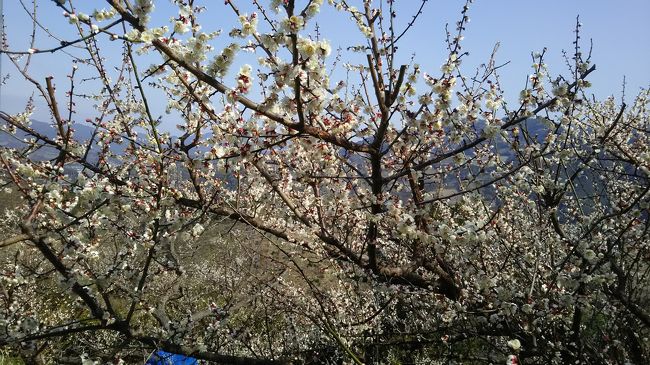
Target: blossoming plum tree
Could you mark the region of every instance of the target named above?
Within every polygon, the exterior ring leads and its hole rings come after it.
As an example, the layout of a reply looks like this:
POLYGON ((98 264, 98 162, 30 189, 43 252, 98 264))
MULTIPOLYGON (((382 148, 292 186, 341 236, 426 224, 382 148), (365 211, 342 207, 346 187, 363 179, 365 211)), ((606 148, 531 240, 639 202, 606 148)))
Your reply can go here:
MULTIPOLYGON (((463 6, 459 21, 447 34, 447 52, 440 70, 424 70, 416 63, 400 64, 399 42, 419 16, 426 0, 404 30, 394 24, 399 2, 328 0, 227 1, 220 3, 173 0, 174 18, 165 20, 150 0, 107 0, 103 9, 92 9, 98 3, 61 0, 41 6, 58 6, 79 37, 48 49, 17 50, 4 43, 3 50, 51 112, 51 134, 33 128, 30 116, 37 104, 31 99, 22 114, 1 113, 3 132, 23 141, 19 148, 1 148, 2 183, 21 202, 2 213, 3 239, 0 245, 0 345, 29 362, 142 363, 156 348, 218 363, 440 363, 460 359, 469 363, 646 363, 649 359, 650 157, 648 91, 642 91, 631 104, 589 98, 587 77, 596 69, 581 51, 578 28, 568 75, 550 76, 543 52, 533 54, 533 70, 516 105, 508 105, 500 86, 495 55, 470 77, 460 71, 466 54, 461 45, 471 1, 463 6), (357 27, 363 42, 334 51, 317 20, 322 6, 332 6, 357 27), (50 55, 69 55, 71 67, 66 94, 60 74, 39 81, 30 72, 30 62, 50 55), (225 34, 211 28, 212 12, 231 12, 238 25, 225 34), (177 121, 177 135, 161 131, 163 113, 177 121), (97 114, 85 117, 74 110, 78 103, 93 103, 97 114), (94 128, 88 139, 75 135, 82 124, 94 128), (121 58, 103 51, 118 44, 121 58), (154 102, 156 92, 165 96, 167 106, 154 102), (47 158, 36 157, 43 150, 51 151, 47 158)), ((42 27, 33 6, 34 30, 42 27)))

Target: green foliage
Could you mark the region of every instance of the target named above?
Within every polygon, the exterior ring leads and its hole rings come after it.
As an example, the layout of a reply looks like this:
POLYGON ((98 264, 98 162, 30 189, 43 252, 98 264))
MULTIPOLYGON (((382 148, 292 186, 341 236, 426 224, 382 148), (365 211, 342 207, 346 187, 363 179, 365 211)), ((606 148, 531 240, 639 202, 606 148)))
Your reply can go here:
POLYGON ((9 351, 0 349, 0 365, 24 365, 24 362, 18 357, 12 355, 9 351))

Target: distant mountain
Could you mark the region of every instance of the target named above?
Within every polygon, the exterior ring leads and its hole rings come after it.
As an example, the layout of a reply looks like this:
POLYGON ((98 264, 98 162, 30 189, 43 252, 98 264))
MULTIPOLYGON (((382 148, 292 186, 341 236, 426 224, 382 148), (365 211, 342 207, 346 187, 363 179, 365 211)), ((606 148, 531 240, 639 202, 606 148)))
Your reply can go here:
MULTIPOLYGON (((24 141, 33 137, 18 129, 15 134, 10 134, 4 131, 0 131, 0 148, 24 149, 29 145, 24 141)), ((52 160, 58 156, 58 152, 54 147, 44 146, 32 151, 31 150, 29 155, 32 160, 41 161, 52 160)), ((53 139, 57 137, 57 133, 54 126, 48 123, 32 120, 30 127, 37 133, 45 137, 53 139)), ((88 143, 92 137, 94 130, 91 126, 75 123, 74 128, 75 132, 74 137, 77 141, 84 143, 88 143)), ((70 165, 66 167, 66 173, 71 176, 76 175, 81 170, 79 166, 70 165)), ((89 155, 89 160, 95 159, 97 154, 92 151, 89 155)), ((4 125, 6 121, 0 121, 4 125)))
MULTIPOLYGON (((0 147, 19 148, 25 146, 24 139, 29 138, 28 134, 20 130, 17 130, 15 135, 11 135, 3 131, 0 131, 0 147)), ((32 120, 30 126, 34 131, 49 138, 55 138, 57 134, 55 127, 52 124, 34 120, 32 120)), ((78 123, 74 123, 75 136, 74 136, 77 141, 86 142, 91 138, 94 131, 94 127, 78 123)), ((0 121, 0 125, 5 125, 6 121, 0 121)))
MULTIPOLYGON (((525 129, 532 138, 541 142, 550 131, 552 127, 542 120, 535 118, 530 118, 520 124, 520 128, 525 129)), ((23 141, 30 136, 19 130, 13 136, 0 130, 0 147, 21 149, 28 145, 23 141)), ((74 123, 74 138, 78 141, 87 145, 96 130, 93 126, 81 123, 74 123)), ((370 175, 368 161, 363 155, 340 150, 341 156, 348 159, 351 164, 366 174, 370 175)), ((502 158, 506 161, 512 161, 516 158, 511 146, 502 138, 498 137, 492 141, 502 158)), ((49 138, 55 138, 57 134, 55 127, 50 123, 33 120, 30 127, 40 134, 49 138)), ((41 161, 55 159, 58 155, 58 151, 50 147, 43 147, 35 151, 30 152, 30 157, 34 160, 41 161)), ((460 188, 457 178, 453 173, 439 183, 456 191, 460 188)), ((94 142, 87 160, 95 161, 97 157, 97 147, 94 142)), ((483 120, 478 120, 474 122, 476 130, 480 133, 487 123, 483 120)), ((124 145, 111 145, 111 150, 118 154, 124 152, 124 145)), ((197 157, 207 151, 207 147, 194 148, 193 152, 197 157)), ((474 154, 474 149, 470 149, 465 153, 471 158, 474 154)), ((80 166, 70 166, 70 170, 80 170, 80 166)), ((224 178, 230 182, 231 178, 218 174, 220 178, 224 178)), ((426 190, 437 188, 434 186, 427 186, 426 190)), ((485 179, 487 179, 489 171, 485 171, 485 179)), ((180 174, 185 175, 184 171, 180 174)))

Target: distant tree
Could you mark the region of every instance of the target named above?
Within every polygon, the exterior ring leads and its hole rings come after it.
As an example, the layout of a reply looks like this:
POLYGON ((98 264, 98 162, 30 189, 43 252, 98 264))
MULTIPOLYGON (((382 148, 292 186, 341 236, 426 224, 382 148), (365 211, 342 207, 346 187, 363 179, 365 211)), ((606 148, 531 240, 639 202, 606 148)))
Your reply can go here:
MULTIPOLYGON (((21 200, 18 207, 4 212, 0 259, 0 347, 31 363, 143 363, 156 349, 224 364, 304 363, 604 363, 649 363, 650 245, 650 122, 646 89, 629 106, 611 99, 597 101, 587 94, 588 77, 596 68, 580 49, 579 23, 567 75, 549 75, 544 52, 532 54, 533 71, 515 106, 505 101, 494 55, 469 77, 460 71, 467 54, 460 44, 468 19, 469 1, 455 26, 448 29, 447 50, 441 69, 424 72, 417 63, 400 64, 400 41, 422 12, 404 22, 395 1, 363 1, 358 8, 344 0, 252 1, 252 12, 239 11, 242 1, 206 2, 176 0, 164 5, 177 8, 169 24, 151 0, 108 0, 105 9, 93 9, 97 2, 54 1, 80 37, 49 49, 10 50, 5 42, 4 52, 49 108, 54 138, 29 126, 36 103, 30 99, 23 114, 0 113, 5 134, 29 137, 17 148, 1 147, 2 184, 21 200), (332 6, 359 28, 363 42, 333 51, 327 40, 329 28, 316 26, 320 7, 332 6), (70 55, 70 75, 34 79, 29 62, 47 62, 49 55, 70 55), (216 31, 215 14, 228 10, 240 23, 224 35, 216 31), (178 124, 177 136, 160 131, 163 110, 178 124), (75 104, 94 103, 97 114, 88 118, 75 112, 75 104), (81 124, 95 128, 89 139, 74 135, 81 124), (167 106, 152 102, 155 92, 166 95, 167 106), (120 46, 121 58, 107 50, 120 46)), ((33 6, 34 29, 48 32, 33 6)))

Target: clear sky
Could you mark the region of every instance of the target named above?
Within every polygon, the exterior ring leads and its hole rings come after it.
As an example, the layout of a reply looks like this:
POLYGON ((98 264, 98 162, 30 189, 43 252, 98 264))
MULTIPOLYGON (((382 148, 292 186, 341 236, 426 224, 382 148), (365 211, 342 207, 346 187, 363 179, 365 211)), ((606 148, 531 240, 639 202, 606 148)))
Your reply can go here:
MULTIPOLYGON (((531 71, 531 52, 548 48, 547 59, 552 74, 567 73, 562 50, 572 53, 576 16, 580 16, 583 43, 587 49, 591 38, 594 46, 592 59, 598 70, 589 77, 593 85, 592 92, 600 99, 612 94, 620 98, 623 76, 627 77, 627 101, 641 88, 650 86, 650 0, 547 0, 543 1, 521 0, 477 0, 470 9, 470 22, 465 33, 464 50, 471 53, 462 66, 466 74, 471 74, 474 67, 487 60, 496 42, 501 42, 497 60, 501 63, 510 62, 500 73, 507 100, 515 100, 531 71)), ((407 62, 413 52, 424 71, 436 74, 444 59, 445 24, 449 23, 453 30, 464 0, 429 0, 420 18, 409 34, 400 43, 403 61, 407 62)), ((331 41, 334 49, 339 45, 362 42, 356 28, 347 17, 325 5, 317 20, 323 37, 331 41)), ((25 50, 29 48, 27 40, 32 30, 31 23, 19 0, 4 0, 5 23, 10 50, 25 50)), ((16 73, 6 57, 2 55, 3 78, 9 72, 10 78, 2 88, 1 109, 8 112, 18 112, 33 90, 16 73)), ((68 85, 65 75, 69 74, 71 66, 67 58, 49 54, 34 55, 31 69, 36 79, 41 80, 51 74, 59 84, 68 85)), ((216 47, 227 42, 227 33, 237 21, 222 0, 195 1, 212 9, 203 28, 210 30, 223 29, 224 33, 216 43, 216 47)), ((38 0, 39 19, 43 25, 64 39, 73 39, 72 28, 50 0, 38 0)), ((397 0, 397 27, 404 26, 415 12, 419 4, 419 0, 397 0)), ((155 0, 156 11, 152 25, 165 25, 174 14, 167 0, 155 0)), ((42 30, 37 30, 36 48, 43 49, 56 46, 58 42, 50 38, 42 30)), ((93 6, 106 7, 105 2, 98 0, 76 0, 75 4, 84 5, 84 10, 91 12, 93 6)), ((105 55, 119 57, 117 43, 107 46, 105 55)), ((245 11, 252 11, 250 0, 232 0, 245 11)), ((89 106, 79 105, 79 119, 83 119, 93 111, 89 106)), ((155 115, 164 115, 164 99, 159 99, 160 109, 155 115)), ((41 120, 48 118, 43 109, 34 115, 41 120)), ((144 58, 142 70, 157 58, 144 58)), ((349 0, 351 4, 357 3, 361 8, 361 1, 349 0)), ((23 0, 26 6, 32 6, 28 0, 23 0)), ((307 0, 297 0, 299 4, 307 0)))

